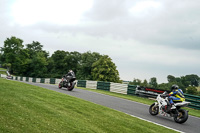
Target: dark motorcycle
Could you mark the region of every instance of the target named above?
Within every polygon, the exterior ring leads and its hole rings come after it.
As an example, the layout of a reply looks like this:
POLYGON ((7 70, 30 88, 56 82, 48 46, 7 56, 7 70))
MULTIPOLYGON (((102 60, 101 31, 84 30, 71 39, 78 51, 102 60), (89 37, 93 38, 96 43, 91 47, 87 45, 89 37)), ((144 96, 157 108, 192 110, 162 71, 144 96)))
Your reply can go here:
POLYGON ((76 77, 74 76, 66 76, 68 77, 64 76, 63 77, 61 81, 58 85, 59 88, 62 89, 60 88, 64 87, 68 89, 68 91, 72 91, 74 89, 76 82, 75 83, 76 77))

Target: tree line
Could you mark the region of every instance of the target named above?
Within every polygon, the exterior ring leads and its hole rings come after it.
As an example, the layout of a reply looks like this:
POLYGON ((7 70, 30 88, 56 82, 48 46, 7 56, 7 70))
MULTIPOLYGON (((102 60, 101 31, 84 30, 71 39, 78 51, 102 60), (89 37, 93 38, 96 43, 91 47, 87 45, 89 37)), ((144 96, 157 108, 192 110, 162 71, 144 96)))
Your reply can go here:
MULTIPOLYGON (((55 51, 50 57, 49 52, 43 49, 43 45, 36 41, 31 42, 33 43, 23 45, 23 40, 14 36, 8 38, 4 41, 4 45, 0 49, 0 63, 4 68, 8 68, 11 74, 19 76, 29 77, 46 78, 61 78, 65 74, 71 69, 76 73, 76 77, 80 80, 88 80, 103 81, 119 83, 123 82, 119 79, 119 73, 115 64, 112 60, 108 55, 102 55, 96 52, 91 52, 89 51, 84 53, 80 53, 76 51, 72 52, 61 50, 55 51)), ((200 76, 193 74, 184 76, 178 77, 171 75, 167 76, 168 83, 164 83, 158 84, 156 77, 152 77, 149 82, 145 79, 143 82, 139 79, 133 79, 133 81, 128 84, 137 85, 165 90, 169 90, 173 84, 176 84, 186 92, 190 94, 200 94, 195 87, 199 86, 200 76)))
POLYGON ((70 52, 62 50, 58 50, 54 52, 50 57, 48 51, 43 50, 43 46, 39 42, 35 41, 29 44, 23 45, 23 40, 14 36, 6 39, 3 46, 0 50, 1 50, 0 59, 0 63, 3 67, 8 68, 11 74, 21 76, 27 77, 50 78, 48 77, 55 78, 60 78, 64 75, 71 69, 76 73, 77 79, 81 80, 94 80, 98 81, 117 82, 121 82, 119 77, 119 73, 115 64, 112 60, 108 55, 102 55, 96 52, 91 52, 89 51, 84 53, 80 53, 76 51, 70 52))

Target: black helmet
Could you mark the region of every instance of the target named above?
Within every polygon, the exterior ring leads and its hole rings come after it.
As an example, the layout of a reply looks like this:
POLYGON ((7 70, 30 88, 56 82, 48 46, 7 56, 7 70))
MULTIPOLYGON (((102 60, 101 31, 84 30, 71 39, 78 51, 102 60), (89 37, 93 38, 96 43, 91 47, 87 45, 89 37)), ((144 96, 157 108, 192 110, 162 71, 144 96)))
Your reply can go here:
POLYGON ((179 88, 179 86, 177 85, 172 85, 171 90, 172 91, 179 88))

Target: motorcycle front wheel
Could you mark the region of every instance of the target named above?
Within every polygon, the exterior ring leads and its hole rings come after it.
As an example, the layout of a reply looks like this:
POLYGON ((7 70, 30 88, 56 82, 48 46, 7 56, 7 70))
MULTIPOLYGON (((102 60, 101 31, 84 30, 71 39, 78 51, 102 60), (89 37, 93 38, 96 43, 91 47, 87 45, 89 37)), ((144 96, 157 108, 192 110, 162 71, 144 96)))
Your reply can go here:
POLYGON ((154 102, 149 108, 149 113, 154 116, 158 114, 159 112, 159 107, 157 105, 156 106, 154 102))
POLYGON ((61 90, 62 86, 62 81, 58 84, 58 88, 60 88, 61 90))
POLYGON ((174 121, 181 124, 182 123, 186 122, 188 118, 188 112, 187 111, 183 109, 179 109, 178 111, 178 115, 174 117, 174 121))

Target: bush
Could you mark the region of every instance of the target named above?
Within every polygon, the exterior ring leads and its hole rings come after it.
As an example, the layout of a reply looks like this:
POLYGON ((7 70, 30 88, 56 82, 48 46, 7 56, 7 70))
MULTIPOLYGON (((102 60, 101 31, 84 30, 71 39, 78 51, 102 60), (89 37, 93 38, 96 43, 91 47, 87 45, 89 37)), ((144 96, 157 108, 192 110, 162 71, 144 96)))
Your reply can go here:
POLYGON ((186 88, 186 92, 189 94, 196 95, 198 94, 197 89, 197 88, 193 86, 190 86, 186 88))

